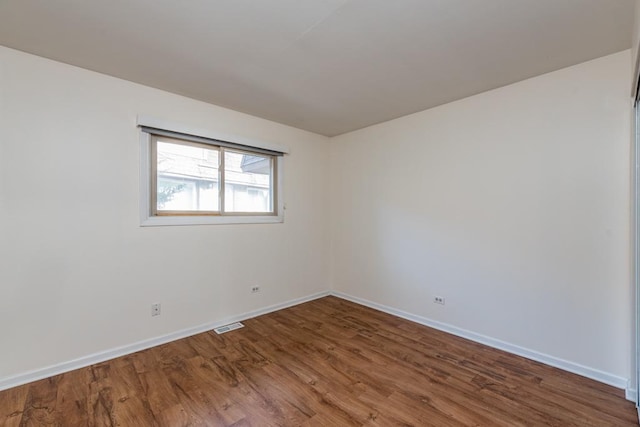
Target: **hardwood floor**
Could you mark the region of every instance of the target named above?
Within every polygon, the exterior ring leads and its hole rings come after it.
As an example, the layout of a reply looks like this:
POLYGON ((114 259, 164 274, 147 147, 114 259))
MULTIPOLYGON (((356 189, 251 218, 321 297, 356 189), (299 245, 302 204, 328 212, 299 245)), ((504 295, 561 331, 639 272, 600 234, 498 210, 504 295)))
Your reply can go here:
POLYGON ((333 297, 328 297, 246 321, 246 327, 220 336, 209 332, 12 389, 0 392, 0 426, 304 426, 459 426, 463 425, 488 426, 550 425, 559 426, 617 426, 638 425, 634 405, 625 399, 622 391, 600 383, 444 333, 333 297))

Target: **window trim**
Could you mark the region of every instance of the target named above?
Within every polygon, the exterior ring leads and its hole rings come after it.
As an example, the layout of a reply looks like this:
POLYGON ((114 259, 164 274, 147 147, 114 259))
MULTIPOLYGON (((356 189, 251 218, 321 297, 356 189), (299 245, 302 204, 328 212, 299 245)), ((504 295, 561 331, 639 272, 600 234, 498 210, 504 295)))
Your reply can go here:
MULTIPOLYGON (((255 224, 278 223, 284 222, 283 183, 283 152, 257 146, 255 152, 259 154, 267 151, 271 152, 272 160, 272 172, 271 176, 273 193, 273 203, 274 213, 228 212, 203 215, 180 212, 156 215, 152 214, 152 188, 154 177, 151 171, 155 169, 151 163, 152 157, 152 138, 154 134, 174 135, 183 133, 179 132, 166 131, 157 133, 147 127, 140 126, 140 226, 147 226, 210 225, 217 224, 255 224)), ((215 140, 211 140, 209 144, 203 141, 211 139, 194 134, 193 143, 220 147, 220 155, 224 157, 224 150, 246 152, 252 152, 251 147, 244 144, 227 143, 224 147, 215 140)), ((224 176, 224 159, 221 159, 220 173, 224 176)), ((175 135, 170 137, 180 139, 175 135)), ((224 203, 222 197, 219 203, 224 203)), ((189 142, 193 139, 189 138, 189 142)))

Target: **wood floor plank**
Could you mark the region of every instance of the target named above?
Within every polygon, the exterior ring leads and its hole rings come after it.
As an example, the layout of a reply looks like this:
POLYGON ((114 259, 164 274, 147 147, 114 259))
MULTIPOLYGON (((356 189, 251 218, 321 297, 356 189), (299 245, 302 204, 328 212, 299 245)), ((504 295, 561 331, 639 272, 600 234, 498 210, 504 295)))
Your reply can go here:
POLYGON ((28 393, 25 404, 21 424, 23 426, 56 425, 60 423, 61 414, 56 411, 56 407, 58 387, 61 378, 61 374, 50 378, 32 383, 28 387, 28 393))
POLYGON ((28 393, 28 386, 23 386, 21 387, 17 387, 1 392, 0 393, 0 426, 5 427, 15 427, 19 426, 22 420, 23 414, 28 393))
POLYGON ((0 427, 27 426, 321 426, 563 426, 638 426, 634 404, 625 400, 623 391, 601 383, 448 334, 334 297, 327 297, 245 321, 245 327, 222 335, 208 332, 36 382, 0 392, 0 427))
POLYGON ((150 409, 154 414, 159 414, 168 407, 175 411, 175 408, 181 408, 179 400, 175 393, 164 372, 159 368, 154 370, 147 370, 138 374, 142 386, 142 390, 148 401, 150 409))
POLYGON ((199 426, 220 425, 224 425, 223 419, 212 404, 208 396, 201 390, 201 386, 186 370, 184 361, 176 361, 176 364, 172 366, 164 366, 164 372, 172 387, 173 391, 179 400, 180 404, 185 410, 189 417, 189 422, 193 425, 199 426))
POLYGON ((90 369, 84 368, 60 375, 60 380, 58 384, 56 410, 61 416, 59 417, 62 422, 62 413, 64 416, 64 425, 70 427, 78 427, 87 425, 89 401, 89 394, 91 374, 90 369))

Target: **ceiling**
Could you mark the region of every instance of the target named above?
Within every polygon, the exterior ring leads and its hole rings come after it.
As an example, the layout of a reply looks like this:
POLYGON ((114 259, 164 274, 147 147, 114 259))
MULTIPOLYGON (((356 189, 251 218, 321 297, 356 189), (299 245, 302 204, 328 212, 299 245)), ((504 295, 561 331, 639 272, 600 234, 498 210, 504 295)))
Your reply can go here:
POLYGON ((168 0, 1 0, 0 5, 0 44, 27 52, 143 84, 329 136, 337 135, 629 48, 631 40, 634 0, 168 0))

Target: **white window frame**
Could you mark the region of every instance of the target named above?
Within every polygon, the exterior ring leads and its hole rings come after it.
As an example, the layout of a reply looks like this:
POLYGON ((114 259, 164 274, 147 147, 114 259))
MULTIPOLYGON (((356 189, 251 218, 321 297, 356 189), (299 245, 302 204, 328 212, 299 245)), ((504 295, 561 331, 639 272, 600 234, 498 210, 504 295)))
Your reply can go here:
MULTIPOLYGON (((266 214, 262 213, 251 214, 247 213, 227 213, 223 215, 153 215, 151 203, 152 198, 151 191, 152 182, 151 147, 152 133, 141 128, 139 137, 140 149, 140 225, 145 227, 150 226, 174 226, 197 225, 234 224, 256 224, 283 223, 285 209, 283 187, 283 156, 275 156, 273 192, 275 196, 274 204, 275 214, 271 213, 266 214)), ((286 148, 260 142, 224 135, 222 140, 221 135, 206 131, 198 130, 149 118, 145 116, 138 116, 138 126, 150 127, 162 130, 221 141, 225 140, 244 145, 250 152, 250 147, 259 148, 278 151, 282 153, 289 153, 286 148)))

